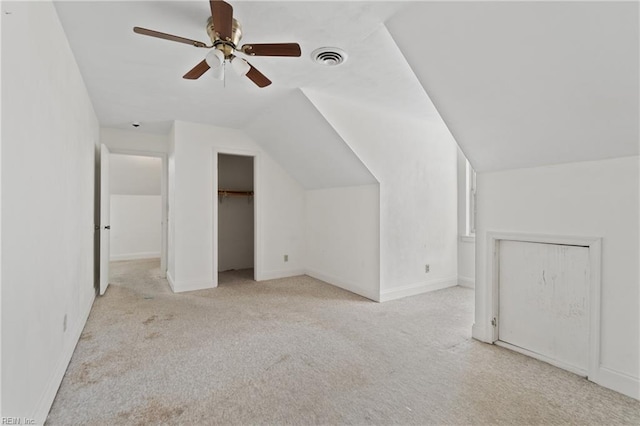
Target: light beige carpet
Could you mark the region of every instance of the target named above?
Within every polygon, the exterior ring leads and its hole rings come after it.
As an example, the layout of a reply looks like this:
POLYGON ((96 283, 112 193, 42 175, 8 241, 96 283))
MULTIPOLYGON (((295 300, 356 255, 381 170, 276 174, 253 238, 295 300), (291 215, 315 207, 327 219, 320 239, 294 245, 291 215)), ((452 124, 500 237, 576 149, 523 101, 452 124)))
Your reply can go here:
POLYGON ((380 304, 365 299, 306 276, 255 283, 247 270, 222 274, 219 288, 182 294, 172 294, 166 281, 160 278, 158 261, 134 261, 113 263, 111 284, 105 296, 97 299, 51 411, 47 424, 190 424, 383 424, 640 424, 640 403, 559 369, 508 350, 471 340, 473 290, 453 288, 380 304))

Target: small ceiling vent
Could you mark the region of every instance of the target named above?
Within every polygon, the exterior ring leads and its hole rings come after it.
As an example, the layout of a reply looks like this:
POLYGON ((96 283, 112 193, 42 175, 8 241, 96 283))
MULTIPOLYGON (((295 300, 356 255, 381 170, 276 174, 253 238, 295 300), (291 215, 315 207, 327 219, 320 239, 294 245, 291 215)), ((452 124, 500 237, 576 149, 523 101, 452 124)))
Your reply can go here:
POLYGON ((327 66, 336 66, 341 64, 346 61, 348 56, 346 52, 341 49, 333 47, 323 47, 313 51, 311 55, 312 59, 317 63, 327 66))

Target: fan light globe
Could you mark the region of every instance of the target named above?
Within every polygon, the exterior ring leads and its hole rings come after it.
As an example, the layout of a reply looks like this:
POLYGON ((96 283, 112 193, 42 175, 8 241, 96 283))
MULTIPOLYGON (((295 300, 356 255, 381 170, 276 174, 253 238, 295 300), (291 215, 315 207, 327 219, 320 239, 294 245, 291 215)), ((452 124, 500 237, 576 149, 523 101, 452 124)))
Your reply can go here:
POLYGON ((215 69, 219 67, 223 63, 225 58, 223 52, 217 49, 213 49, 206 55, 205 60, 207 64, 210 68, 215 69))
POLYGON ((232 59, 231 64, 235 72, 241 76, 245 76, 249 71, 251 67, 246 60, 236 57, 232 59))
POLYGON ((220 80, 224 80, 225 72, 225 66, 219 66, 219 67, 211 69, 211 74, 214 79, 220 80))

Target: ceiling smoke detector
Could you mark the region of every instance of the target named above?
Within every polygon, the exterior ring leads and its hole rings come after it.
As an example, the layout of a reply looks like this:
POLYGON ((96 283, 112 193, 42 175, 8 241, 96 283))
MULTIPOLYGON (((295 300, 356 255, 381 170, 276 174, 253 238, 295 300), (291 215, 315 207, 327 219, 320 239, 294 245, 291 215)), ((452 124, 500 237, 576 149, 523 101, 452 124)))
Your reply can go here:
POLYGON ((348 56, 346 52, 341 49, 334 47, 323 47, 317 49, 312 52, 311 57, 313 61, 322 65, 329 66, 336 66, 341 64, 346 61, 348 56))

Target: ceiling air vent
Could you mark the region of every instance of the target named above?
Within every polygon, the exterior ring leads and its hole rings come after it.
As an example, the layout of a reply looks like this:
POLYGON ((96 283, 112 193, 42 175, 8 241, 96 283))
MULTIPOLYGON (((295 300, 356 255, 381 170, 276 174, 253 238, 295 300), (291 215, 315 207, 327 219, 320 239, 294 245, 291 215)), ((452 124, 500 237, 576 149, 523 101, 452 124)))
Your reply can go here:
POLYGON ((333 47, 324 47, 316 49, 312 52, 311 56, 314 62, 327 66, 336 66, 341 64, 346 61, 347 57, 347 53, 341 49, 333 47))

